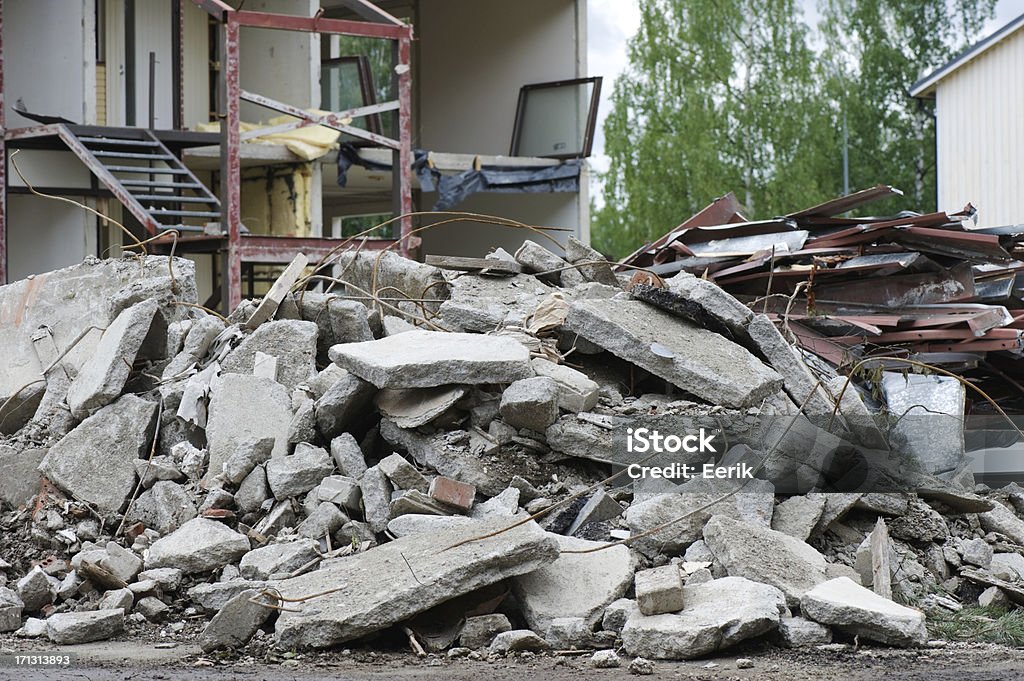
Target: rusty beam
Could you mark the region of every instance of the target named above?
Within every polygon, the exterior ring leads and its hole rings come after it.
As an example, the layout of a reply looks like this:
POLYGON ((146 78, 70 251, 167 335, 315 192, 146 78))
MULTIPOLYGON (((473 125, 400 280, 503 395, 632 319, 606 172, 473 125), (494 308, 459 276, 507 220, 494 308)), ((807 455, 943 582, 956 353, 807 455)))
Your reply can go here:
POLYGON ((234 9, 220 0, 191 0, 195 5, 202 9, 215 18, 221 21, 229 14, 234 13, 234 9))
POLYGON ((289 263, 297 252, 303 252, 314 263, 327 256, 340 246, 346 245, 345 250, 382 250, 392 245, 394 241, 390 239, 366 239, 361 241, 345 239, 338 239, 252 235, 246 235, 241 238, 239 247, 243 258, 246 262, 277 264, 289 263))
POLYGON ((406 26, 403 22, 387 12, 367 0, 341 0, 341 4, 368 21, 389 24, 397 26, 406 26))
POLYGON ((317 17, 305 17, 266 12, 238 11, 230 14, 241 26, 258 28, 336 34, 397 40, 403 38, 411 38, 412 29, 404 24, 399 26, 359 21, 355 21, 317 17))
POLYGON ((399 134, 399 149, 397 155, 398 173, 399 214, 405 216, 400 221, 400 247, 402 254, 408 256, 413 255, 413 251, 418 250, 419 238, 411 238, 412 220, 409 214, 413 212, 412 195, 412 132, 411 123, 412 109, 411 32, 399 39, 397 45, 397 60, 399 112, 398 116, 399 134))
POLYGON ((281 102, 259 94, 241 90, 240 97, 246 101, 299 118, 311 125, 320 125, 394 149, 399 149, 400 142, 387 137, 354 127, 348 124, 337 114, 329 114, 322 116, 316 116, 298 107, 281 102))
POLYGON ((222 89, 224 102, 221 150, 221 185, 222 219, 227 223, 220 226, 229 236, 222 271, 222 299, 227 311, 233 310, 241 302, 241 251, 239 242, 240 236, 241 206, 240 133, 240 58, 239 49, 240 27, 235 13, 228 13, 223 24, 222 67, 222 89))

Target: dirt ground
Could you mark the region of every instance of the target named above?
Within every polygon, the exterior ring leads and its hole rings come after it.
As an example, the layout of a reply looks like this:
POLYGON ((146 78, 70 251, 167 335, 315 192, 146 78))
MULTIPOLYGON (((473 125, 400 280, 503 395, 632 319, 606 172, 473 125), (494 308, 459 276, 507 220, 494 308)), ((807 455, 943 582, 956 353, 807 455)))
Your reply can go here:
MULTIPOLYGON (((594 669, 588 665, 589 655, 522 655, 491 661, 449 660, 442 655, 420 659, 408 653, 378 653, 361 649, 298 656, 270 663, 250 657, 218 659, 214 656, 202 656, 193 644, 178 643, 172 648, 157 648, 154 642, 112 641, 59 648, 50 644, 0 637, 0 680, 47 681, 54 679, 84 679, 90 681, 128 681, 153 679, 163 681, 305 680, 310 681, 474 681, 485 678, 494 681, 606 679, 612 681, 637 678, 627 672, 628 657, 620 669, 594 669), (14 653, 59 651, 76 655, 75 661, 66 669, 14 666, 14 653)), ((757 644, 732 650, 729 655, 687 662, 655 662, 655 678, 718 681, 761 679, 780 681, 866 681, 876 679, 907 681, 1014 681, 1024 678, 1024 650, 981 644, 951 644, 939 649, 903 650, 863 646, 857 649, 793 651, 757 644), (738 657, 751 657, 755 666, 751 669, 737 669, 738 657)))

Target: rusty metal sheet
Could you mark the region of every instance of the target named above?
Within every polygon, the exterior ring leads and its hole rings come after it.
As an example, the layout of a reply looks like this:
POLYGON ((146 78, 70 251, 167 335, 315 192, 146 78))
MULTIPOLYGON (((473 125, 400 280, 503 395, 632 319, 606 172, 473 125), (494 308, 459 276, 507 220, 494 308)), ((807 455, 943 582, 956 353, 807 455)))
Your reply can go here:
POLYGON ((962 264, 943 272, 934 272, 873 278, 865 278, 860 280, 814 287, 816 300, 867 303, 890 308, 899 308, 904 306, 969 300, 975 296, 974 280, 970 265, 962 264))
POLYGON ((904 192, 889 185, 880 184, 873 187, 855 192, 794 213, 790 213, 786 216, 792 218, 813 217, 831 217, 880 200, 896 196, 902 196, 904 192))

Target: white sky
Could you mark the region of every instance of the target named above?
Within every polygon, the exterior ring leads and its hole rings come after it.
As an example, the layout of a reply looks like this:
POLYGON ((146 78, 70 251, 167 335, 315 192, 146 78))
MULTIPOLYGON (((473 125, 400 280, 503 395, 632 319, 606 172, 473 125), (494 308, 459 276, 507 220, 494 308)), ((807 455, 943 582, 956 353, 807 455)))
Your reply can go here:
MULTIPOLYGON (((628 65, 627 42, 637 31, 640 23, 639 0, 588 0, 588 70, 590 75, 604 77, 591 165, 597 171, 606 171, 610 161, 604 153, 604 118, 610 110, 610 99, 615 79, 628 65)), ((978 41, 1024 12, 1024 0, 998 0, 995 19, 988 22, 978 41)), ((808 17, 812 20, 816 17, 815 0, 803 0, 808 17)), ((592 193, 598 205, 602 204, 600 183, 594 182, 592 193)))

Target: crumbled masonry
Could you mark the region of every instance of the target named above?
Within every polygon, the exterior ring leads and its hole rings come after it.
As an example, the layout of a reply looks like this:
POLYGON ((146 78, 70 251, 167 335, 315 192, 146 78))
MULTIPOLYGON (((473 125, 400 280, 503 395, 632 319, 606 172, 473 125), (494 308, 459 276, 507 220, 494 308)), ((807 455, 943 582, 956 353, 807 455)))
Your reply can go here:
POLYGON ((289 291, 285 281, 267 302, 246 301, 225 319, 198 308, 192 263, 155 256, 92 260, 0 289, 0 467, 0 637, 40 637, 61 646, 154 632, 206 655, 242 654, 258 645, 291 651, 406 645, 412 640, 430 653, 474 659, 584 651, 587 671, 623 666, 634 674, 653 674, 657 661, 711 657, 745 642, 796 648, 851 642, 906 647, 926 645, 928 620, 959 606, 1024 607, 1024 488, 976 485, 965 458, 965 388, 955 379, 917 373, 846 374, 797 350, 776 315, 766 316, 705 279, 682 273, 666 281, 616 273, 590 248, 574 240, 563 257, 531 241, 515 254, 516 268, 456 272, 386 253, 344 253, 338 261, 357 290, 289 291), (720 429, 729 446, 655 454, 627 447, 626 430, 642 426, 677 434, 720 429), (703 473, 689 479, 630 478, 630 463, 664 471, 685 465, 703 473), (891 418, 920 406, 934 421, 891 418), (851 468, 865 475, 859 488, 840 485, 851 468), (835 456, 864 452, 861 469, 835 456), (364 294, 387 288, 387 306, 364 294))

